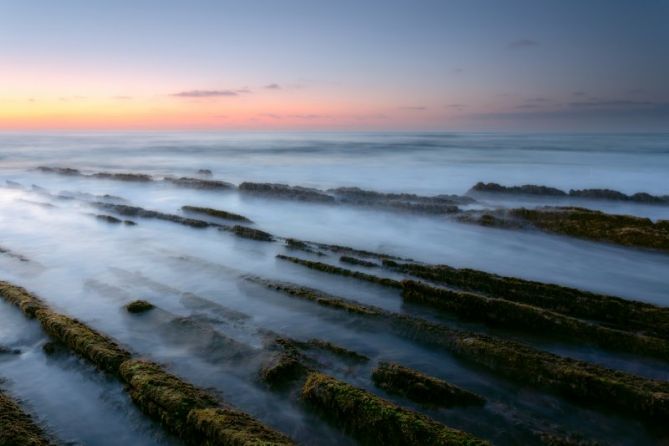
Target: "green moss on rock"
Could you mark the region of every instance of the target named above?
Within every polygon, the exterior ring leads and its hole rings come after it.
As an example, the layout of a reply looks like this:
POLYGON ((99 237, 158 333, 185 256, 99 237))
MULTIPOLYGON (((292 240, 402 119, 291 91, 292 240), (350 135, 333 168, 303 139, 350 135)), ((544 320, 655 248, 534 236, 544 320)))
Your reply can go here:
POLYGON ((24 288, 15 286, 5 281, 0 281, 0 295, 7 301, 19 307, 21 311, 29 317, 34 319, 36 310, 47 308, 46 307, 42 300, 27 292, 24 288))
POLYGON ((120 369, 121 378, 128 384, 131 397, 144 411, 160 421, 169 430, 178 435, 189 444, 206 445, 287 445, 293 444, 288 438, 277 432, 268 428, 245 413, 220 406, 214 397, 171 374, 164 371, 161 366, 145 360, 133 359, 123 363, 120 369))
POLYGON ((237 221, 248 223, 253 223, 250 219, 241 215, 226 211, 211 208, 191 206, 183 206, 181 210, 188 212, 197 213, 214 217, 228 220, 237 221))
POLYGON ((493 326, 542 335, 548 335, 599 346, 605 348, 669 360, 669 342, 662 339, 610 328, 525 304, 502 299, 492 298, 477 294, 433 287, 425 284, 409 280, 404 280, 402 295, 406 302, 417 303, 453 313, 465 319, 481 322, 493 326))
POLYGON ((190 412, 187 419, 189 425, 193 427, 197 441, 196 445, 209 446, 229 445, 234 446, 270 446, 293 445, 292 441, 283 435, 267 427, 244 413, 226 408, 208 408, 204 409, 196 409, 190 412))
POLYGON ((36 310, 36 317, 40 322, 45 331, 54 339, 68 346, 71 350, 92 362, 101 369, 114 374, 118 372, 118 368, 122 362, 130 358, 130 353, 121 347, 112 340, 76 320, 47 309, 36 310))
POLYGON ((463 359, 507 378, 554 392, 586 405, 606 408, 635 416, 649 423, 662 423, 669 415, 669 383, 640 377, 582 361, 564 357, 536 349, 521 343, 454 329, 418 318, 391 312, 373 306, 363 305, 347 299, 333 297, 319 291, 285 283, 253 280, 271 288, 299 298, 309 300, 321 305, 346 311, 387 324, 399 335, 424 343, 442 348, 463 359))
POLYGON ((260 368, 260 379, 273 387, 278 387, 283 386, 301 377, 307 370, 305 366, 301 360, 300 355, 284 352, 273 356, 260 368))
POLYGON ((274 239, 272 235, 266 232, 260 230, 239 225, 236 225, 231 228, 231 230, 234 234, 240 237, 260 241, 272 242, 274 239))
POLYGON ((156 307, 149 302, 144 300, 137 300, 130 303, 125 306, 126 310, 131 313, 143 313, 152 309, 156 307))
POLYGON ((481 397, 451 384, 443 380, 429 376, 418 371, 393 363, 381 362, 373 372, 372 379, 377 386, 389 392, 401 395, 422 404, 446 407, 469 405, 482 405, 486 401, 481 397))
POLYGON ((576 237, 608 242, 633 247, 650 248, 669 252, 669 231, 661 225, 656 224, 647 218, 625 215, 613 215, 598 211, 574 207, 547 207, 535 209, 514 209, 510 211, 510 215, 530 222, 537 227, 543 230, 576 237))
POLYGON ((490 296, 543 308, 559 313, 579 318, 602 322, 619 329, 629 331, 640 331, 645 334, 669 339, 669 308, 660 307, 647 303, 594 293, 558 285, 502 276, 472 269, 459 269, 444 265, 428 265, 413 263, 401 263, 386 259, 383 265, 396 271, 431 281, 467 290, 478 291, 490 296))
POLYGON ((418 445, 422 446, 433 445, 484 445, 488 443, 469 434, 443 425, 426 416, 398 406, 373 394, 323 374, 314 372, 309 374, 302 390, 302 399, 341 427, 363 444, 404 445, 418 445))
POLYGON ((36 425, 30 416, 23 411, 16 402, 0 391, 0 446, 47 446, 52 444, 45 436, 41 428, 36 425))
POLYGON ((401 288, 401 283, 396 280, 377 276, 360 272, 338 267, 330 264, 303 259, 279 254, 276 257, 280 259, 304 266, 308 268, 332 274, 355 278, 385 286, 396 288, 401 288))

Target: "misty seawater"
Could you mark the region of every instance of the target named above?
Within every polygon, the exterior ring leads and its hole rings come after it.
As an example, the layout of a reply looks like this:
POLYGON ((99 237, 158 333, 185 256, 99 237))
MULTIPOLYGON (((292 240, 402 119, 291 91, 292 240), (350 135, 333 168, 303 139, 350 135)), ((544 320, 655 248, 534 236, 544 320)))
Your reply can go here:
MULTIPOLYGON (((659 380, 669 379, 668 363, 460 322, 403 302, 399 291, 315 271, 275 259, 277 254, 296 255, 280 243, 260 243, 211 228, 196 229, 166 221, 136 218, 137 226, 113 225, 90 216, 96 211, 82 194, 121 197, 130 205, 177 215, 185 205, 222 209, 248 217, 256 228, 284 237, 345 246, 408 258, 556 284, 669 306, 669 255, 534 231, 516 231, 462 224, 441 216, 419 215, 365 207, 331 205, 242 194, 235 190, 205 190, 179 187, 165 182, 128 182, 80 176, 65 176, 36 170, 38 166, 70 167, 85 172, 135 172, 154 176, 197 177, 199 169, 211 170, 210 178, 237 184, 247 181, 280 183, 321 189, 353 187, 383 192, 462 195, 478 181, 510 185, 537 184, 565 189, 608 188, 627 193, 669 194, 669 134, 518 135, 514 134, 404 133, 294 133, 234 134, 206 133, 14 134, 0 134, 0 246, 29 260, 0 254, 0 279, 25 287, 60 312, 78 318, 196 385, 221 394, 223 400, 304 444, 345 444, 355 442, 286 392, 273 392, 257 379, 265 331, 303 340, 317 337, 369 356, 370 363, 343 366, 332 359, 329 374, 498 444, 533 444, 536 429, 575 433, 609 444, 653 444, 659 439, 640 422, 605 411, 586 408, 471 366, 450 355, 367 325, 331 309, 288 298, 244 279, 250 275, 291 282, 388 310, 524 341, 541 349, 659 380), (477 393, 489 400, 483 408, 428 409, 375 388, 369 374, 379 360, 399 362, 477 393), (196 334, 173 325, 174 318, 195 318, 244 345, 250 353, 246 358, 209 348, 196 334), (136 298, 148 300, 161 310, 138 316, 128 314, 122 307, 136 298)), ((0 355, 0 386, 13 396, 57 439, 76 444, 180 444, 137 410, 119 384, 72 355, 46 356, 41 349, 47 337, 15 308, 0 301, 0 345, 21 350, 20 354, 0 355)), ((625 202, 582 200, 569 204, 660 220, 669 218, 669 206, 625 202)), ((482 206, 531 207, 559 204, 551 197, 503 197, 482 206)), ((377 274, 402 278, 381 270, 377 274)))

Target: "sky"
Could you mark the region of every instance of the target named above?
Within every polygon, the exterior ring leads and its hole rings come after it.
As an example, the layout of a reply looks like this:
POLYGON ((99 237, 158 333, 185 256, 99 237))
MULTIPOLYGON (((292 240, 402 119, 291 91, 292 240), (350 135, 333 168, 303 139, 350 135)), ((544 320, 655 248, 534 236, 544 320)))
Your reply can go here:
POLYGON ((158 1, 0 0, 0 130, 228 130, 421 131, 669 131, 669 0, 355 0, 222 0, 158 1))

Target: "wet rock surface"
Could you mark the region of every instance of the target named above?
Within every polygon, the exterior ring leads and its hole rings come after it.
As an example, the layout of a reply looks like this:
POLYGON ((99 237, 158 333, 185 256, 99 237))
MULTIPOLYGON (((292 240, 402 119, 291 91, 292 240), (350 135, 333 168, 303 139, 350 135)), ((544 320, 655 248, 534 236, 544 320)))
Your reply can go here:
POLYGON ((650 204, 669 204, 669 196, 665 195, 661 196, 652 195, 644 192, 640 192, 630 195, 615 190, 607 189, 570 189, 567 193, 563 190, 551 187, 539 185, 505 186, 495 183, 487 183, 479 182, 468 191, 468 194, 484 193, 485 194, 499 194, 528 195, 554 197, 563 197, 584 198, 588 199, 632 202, 650 204))
POLYGON ((131 313, 143 313, 151 310, 156 307, 149 302, 144 300, 137 300, 130 303, 125 306, 126 310, 131 313))
MULTIPOLYGON (((23 289, 6 282, 0 282, 0 297, 20 308, 28 316, 37 319, 47 334, 102 370, 116 376, 128 386, 126 390, 139 408, 162 424, 166 429, 182 438, 188 444, 257 444, 280 445, 293 444, 287 437, 267 427, 245 413, 221 405, 216 398, 167 372, 159 365, 149 361, 132 358, 132 354, 111 339, 76 320, 52 311, 42 300, 23 289)), ((0 415, 1 422, 4 415, 0 415)))
POLYGON ((449 407, 461 405, 481 405, 486 402, 482 397, 441 380, 412 369, 393 363, 381 362, 373 372, 372 379, 376 385, 390 393, 395 393, 406 397, 421 404, 449 407))
POLYGON ((183 177, 178 178, 174 177, 165 177, 164 181, 177 186, 199 189, 210 190, 231 190, 236 187, 232 184, 227 182, 216 180, 207 180, 195 178, 183 177))
POLYGON ((423 415, 400 407, 371 393, 323 374, 314 372, 309 375, 302 389, 301 396, 304 401, 316 408, 364 444, 407 445, 484 445, 489 444, 469 434, 450 428, 423 415))
POLYGON ((474 363, 493 372, 511 379, 554 392, 580 403, 597 407, 608 407, 639 418, 645 422, 660 426, 669 411, 669 383, 644 378, 539 350, 521 343, 480 334, 453 329, 418 318, 399 314, 331 295, 312 289, 287 283, 248 277, 247 280, 291 296, 386 324, 399 334, 408 338, 444 348, 464 361, 474 363))
POLYGON ((262 183, 244 182, 239 185, 239 191, 245 193, 300 201, 324 203, 334 203, 335 198, 317 189, 298 186, 292 186, 284 184, 272 183, 262 183))
POLYGON ((428 265, 412 263, 400 263, 386 259, 384 266, 422 279, 466 290, 482 292, 489 296, 527 304, 536 307, 549 309, 557 313, 568 315, 587 320, 598 321, 621 330, 643 333, 667 339, 669 335, 669 309, 646 303, 624 299, 617 297, 594 293, 563 286, 498 275, 466 268, 454 268, 447 265, 428 265))
POLYGON ((248 223, 252 223, 252 221, 246 217, 228 211, 210 208, 193 206, 182 206, 181 210, 188 212, 206 215, 227 220, 238 221, 248 223))
POLYGON ((7 395, 0 390, 0 446, 47 446, 55 444, 48 440, 41 428, 37 426, 30 416, 25 412, 21 408, 18 404, 7 395))

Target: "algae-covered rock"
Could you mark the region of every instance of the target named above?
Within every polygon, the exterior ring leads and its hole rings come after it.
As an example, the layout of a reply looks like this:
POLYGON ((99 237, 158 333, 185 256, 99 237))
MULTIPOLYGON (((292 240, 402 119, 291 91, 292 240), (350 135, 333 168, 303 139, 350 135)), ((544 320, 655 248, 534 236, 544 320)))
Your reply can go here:
POLYGON ((324 263, 307 260, 295 257, 287 256, 279 254, 276 258, 304 266, 308 268, 332 274, 355 278, 385 286, 396 288, 401 288, 401 283, 397 280, 381 277, 347 269, 324 263))
MULTIPOLYGON (((266 427, 248 415, 229 408, 222 407, 214 397, 162 369, 159 365, 145 360, 131 359, 131 355, 110 339, 78 321, 48 309, 41 300, 22 289, 6 282, 0 282, 0 297, 21 308, 25 314, 36 318, 50 337, 66 346, 101 369, 118 377, 128 385, 126 389, 137 406, 148 415, 158 420, 171 432, 179 436, 188 444, 201 445, 254 445, 275 444, 280 445, 293 444, 285 436, 266 427)), ((0 439, 3 439, 3 423, 7 419, 14 423, 12 413, 4 414, 4 406, 0 406, 0 439)), ((1 446, 19 444, 38 445, 43 443, 0 443, 1 446)), ((0 405, 5 403, 0 399, 0 405)))
POLYGON ((640 331, 648 335, 669 338, 669 308, 660 307, 644 302, 629 300, 618 297, 594 293, 564 286, 504 276, 466 268, 460 269, 445 265, 431 265, 412 263, 402 263, 384 259, 383 264, 390 269, 416 277, 466 290, 482 292, 489 296, 524 303, 574 317, 603 322, 616 328, 627 331, 640 331))
POLYGON ((290 186, 285 184, 244 182, 239 185, 239 191, 245 193, 253 194, 275 198, 280 198, 301 201, 323 203, 334 203, 334 197, 324 192, 317 189, 298 186, 290 186))
POLYGON ((429 376, 418 371, 393 363, 381 362, 373 372, 372 379, 377 386, 391 393, 399 394, 419 403, 424 404, 447 407, 466 405, 482 405, 486 401, 481 397, 451 384, 443 380, 429 376))
POLYGON ((657 225, 647 218, 625 215, 615 215, 583 208, 571 207, 547 207, 534 209, 514 209, 510 211, 511 216, 528 221, 541 230, 598 241, 603 241, 626 246, 655 249, 663 251, 669 251, 669 231, 661 225, 657 225))
POLYGON ((48 173, 54 173, 62 175, 71 176, 76 176, 81 175, 80 171, 76 169, 63 167, 39 166, 37 170, 48 173))
POLYGON ((165 181, 178 186, 206 190, 230 190, 234 188, 233 184, 227 182, 216 180, 207 180, 195 178, 183 177, 179 178, 173 177, 165 177, 164 180, 165 181))
POLYGON ((138 173, 126 173, 104 172, 99 172, 90 175, 91 177, 98 178, 130 182, 150 182, 154 180, 150 175, 138 173))
POLYGON ((368 305, 363 305, 348 299, 334 297, 316 290, 286 283, 248 278, 253 281, 289 295, 314 302, 320 305, 349 312, 384 324, 380 329, 390 328, 399 335, 413 340, 442 348, 463 359, 510 379, 554 392, 587 405, 607 408, 638 417, 647 422, 660 423, 669 416, 669 383, 640 377, 582 361, 564 357, 536 349, 521 343, 454 329, 418 318, 392 312, 368 305))
POLYGON ((202 409, 219 405, 214 397, 175 376, 164 371, 162 367, 155 363, 139 359, 133 359, 124 361, 119 370, 121 378, 130 386, 130 391, 134 400, 139 400, 139 405, 143 407, 155 406, 155 410, 160 412, 161 421, 172 419, 183 422, 190 411, 194 409, 202 409))
POLYGON ((121 224, 122 220, 117 218, 110 215, 102 214, 100 214, 95 216, 97 219, 108 223, 117 224, 121 224))
POLYGON ((368 267, 377 267, 380 265, 379 264, 365 260, 359 259, 355 257, 347 256, 343 255, 345 256, 340 256, 340 262, 361 266, 368 267))
POLYGON ((130 303, 125 306, 126 310, 131 313, 144 313, 156 307, 149 302, 144 300, 137 300, 130 303))
POLYGON ((550 196, 556 196, 560 197, 568 195, 565 192, 556 188, 538 185, 531 185, 531 184, 519 186, 505 186, 495 183, 487 183, 479 182, 470 189, 468 193, 476 192, 483 193, 497 193, 510 194, 527 195, 550 196))
POLYGON ((182 217, 182 216, 144 209, 140 207, 118 204, 102 202, 93 202, 91 205, 100 209, 117 213, 124 216, 133 217, 138 217, 168 221, 196 228, 204 228, 212 226, 221 226, 200 220, 182 217))
POLYGON ((270 234, 260 230, 239 225, 234 225, 231 230, 234 234, 240 237, 260 241, 272 242, 275 238, 270 234))
POLYGON ((240 446, 272 446, 293 445, 292 441, 281 433, 270 429, 261 423, 244 413, 226 408, 208 408, 204 409, 195 409, 189 413, 187 420, 194 433, 194 437, 198 439, 195 444, 203 446, 217 446, 221 445, 240 446))
POLYGON ((428 306, 453 313, 467 320, 477 321, 493 326, 535 334, 566 338, 576 342, 596 345, 605 348, 669 360, 669 341, 662 339, 610 328, 533 306, 502 299, 492 298, 477 294, 436 287, 410 280, 404 280, 402 294, 405 301, 428 306))
POLYGON ((248 223, 252 223, 251 220, 241 215, 226 211, 222 210, 204 207, 188 206, 184 206, 181 208, 183 211, 202 214, 218 218, 235 221, 239 221, 248 223))
POLYGON ((0 281, 0 295, 7 301, 19 307, 21 311, 29 317, 34 319, 36 310, 47 308, 46 307, 42 300, 29 293, 23 288, 16 286, 4 281, 0 281))
POLYGON ((320 339, 310 339, 303 344, 309 347, 315 348, 326 351, 337 356, 344 359, 363 362, 369 360, 368 357, 360 353, 345 348, 335 344, 331 342, 320 339))
POLYGON ((75 319, 56 313, 48 309, 38 309, 35 314, 45 331, 53 338, 66 345, 72 350, 95 364, 101 369, 116 374, 121 363, 130 358, 130 353, 121 347, 109 338, 101 334, 75 319))
POLYGON ((295 380, 304 374, 307 369, 303 363, 300 354, 284 352, 279 354, 274 355, 261 366, 260 373, 260 379, 273 387, 278 387, 283 386, 290 382, 295 380))
POLYGON ((229 408, 221 407, 213 396, 166 372, 158 365, 149 361, 132 359, 123 363, 120 369, 121 378, 128 384, 131 397, 142 410, 157 419, 169 430, 178 435, 189 444, 202 445, 287 445, 293 444, 288 438, 264 425, 246 414, 229 408))
POLYGON ((36 425, 30 416, 23 411, 15 401, 0 391, 0 446, 47 446, 52 444, 46 437, 41 428, 36 425))
POLYGON ((302 399, 330 419, 363 444, 404 445, 426 446, 431 445, 484 445, 489 444, 469 434, 446 426, 424 415, 398 406, 371 393, 323 374, 314 372, 309 374, 302 390, 302 399))

